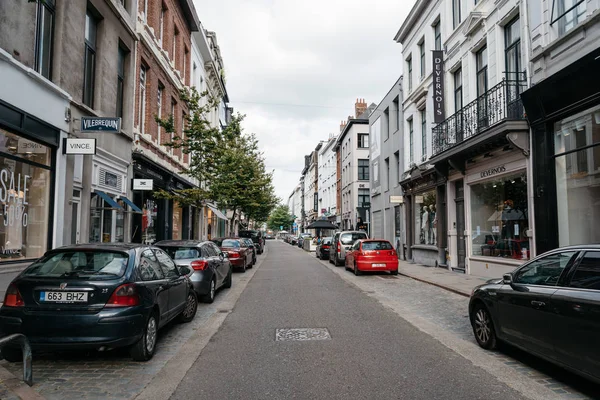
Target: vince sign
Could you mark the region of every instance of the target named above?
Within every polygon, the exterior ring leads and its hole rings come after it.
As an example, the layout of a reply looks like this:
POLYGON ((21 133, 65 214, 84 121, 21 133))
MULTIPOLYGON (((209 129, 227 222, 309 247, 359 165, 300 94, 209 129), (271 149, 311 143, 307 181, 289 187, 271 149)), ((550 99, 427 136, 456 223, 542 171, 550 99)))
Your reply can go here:
POLYGON ((433 95, 434 117, 434 123, 442 123, 445 119, 444 94, 444 79, 443 56, 443 50, 433 50, 433 82, 434 86, 433 95))
POLYGON ((63 154, 80 155, 91 155, 96 154, 96 139, 66 138, 63 141, 63 154))

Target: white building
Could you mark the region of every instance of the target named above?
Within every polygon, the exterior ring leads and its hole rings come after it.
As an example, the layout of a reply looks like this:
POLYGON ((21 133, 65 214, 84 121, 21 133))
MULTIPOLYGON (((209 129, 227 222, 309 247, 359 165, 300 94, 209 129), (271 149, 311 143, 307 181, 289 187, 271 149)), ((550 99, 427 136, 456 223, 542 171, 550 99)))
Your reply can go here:
POLYGON ((320 217, 327 217, 331 222, 335 222, 335 217, 337 209, 337 186, 336 182, 337 166, 337 161, 335 149, 336 137, 331 136, 328 141, 323 143, 318 153, 318 209, 320 217))

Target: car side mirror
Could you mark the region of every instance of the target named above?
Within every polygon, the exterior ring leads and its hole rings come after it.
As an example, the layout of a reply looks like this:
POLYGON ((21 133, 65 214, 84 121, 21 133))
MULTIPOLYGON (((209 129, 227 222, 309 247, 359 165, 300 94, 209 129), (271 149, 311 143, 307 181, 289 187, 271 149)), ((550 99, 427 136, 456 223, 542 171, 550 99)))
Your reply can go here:
POLYGON ((191 269, 189 267, 185 266, 179 266, 179 270, 182 276, 183 275, 187 275, 191 273, 191 269))
POLYGON ((224 259, 229 258, 227 253, 221 252, 219 255, 221 259, 224 259))
POLYGON ((508 284, 508 285, 512 284, 513 280, 512 279, 512 274, 504 274, 503 277, 503 284, 508 284))

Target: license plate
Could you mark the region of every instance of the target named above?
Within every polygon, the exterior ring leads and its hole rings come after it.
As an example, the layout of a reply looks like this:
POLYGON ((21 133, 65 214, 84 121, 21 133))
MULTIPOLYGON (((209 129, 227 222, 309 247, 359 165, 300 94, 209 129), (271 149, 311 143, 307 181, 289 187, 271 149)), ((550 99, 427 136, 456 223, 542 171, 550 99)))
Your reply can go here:
POLYGON ((384 263, 375 263, 377 264, 372 264, 373 267, 386 267, 386 264, 384 263))
POLYGON ((88 302, 88 292, 76 292, 72 291, 64 292, 53 292, 41 291, 40 294, 40 301, 43 302, 71 303, 88 302))

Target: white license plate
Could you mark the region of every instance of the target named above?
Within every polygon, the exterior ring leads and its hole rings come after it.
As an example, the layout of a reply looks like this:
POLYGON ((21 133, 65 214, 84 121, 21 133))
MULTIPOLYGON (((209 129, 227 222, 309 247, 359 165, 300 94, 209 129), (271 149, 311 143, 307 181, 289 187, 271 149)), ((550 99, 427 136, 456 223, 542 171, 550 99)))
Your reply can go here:
POLYGON ((73 303, 88 302, 88 292, 78 292, 72 291, 64 292, 42 291, 40 293, 40 302, 73 303))
POLYGON ((386 267, 386 264, 384 263, 375 263, 377 264, 372 264, 373 267, 386 267))

